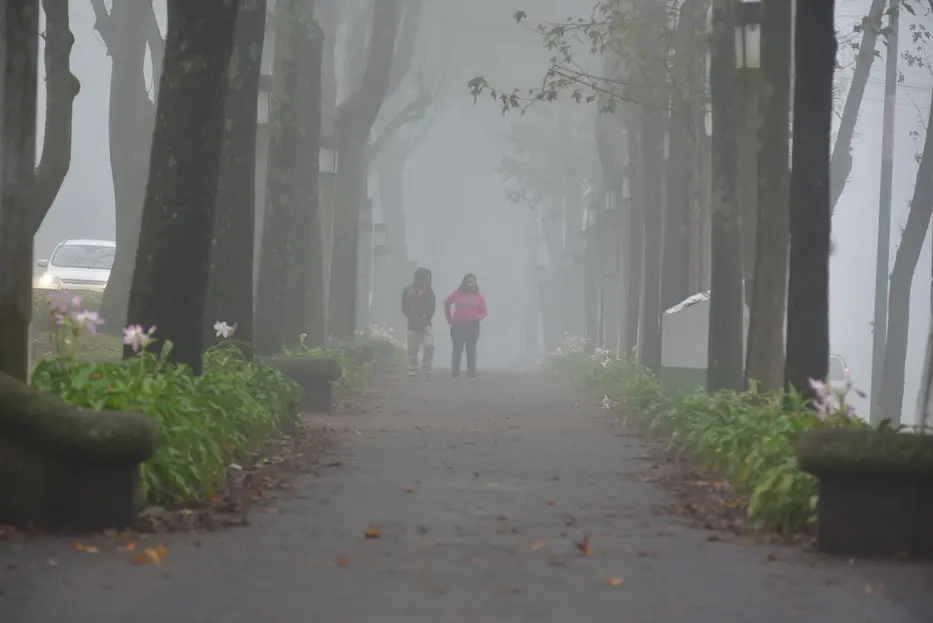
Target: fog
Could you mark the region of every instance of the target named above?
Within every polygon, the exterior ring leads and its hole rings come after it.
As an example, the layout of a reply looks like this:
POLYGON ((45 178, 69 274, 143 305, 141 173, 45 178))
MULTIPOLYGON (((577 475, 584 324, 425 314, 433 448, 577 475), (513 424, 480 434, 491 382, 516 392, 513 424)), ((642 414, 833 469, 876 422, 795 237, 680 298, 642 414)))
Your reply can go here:
MULTIPOLYGON (((499 105, 487 98, 474 105, 466 84, 480 73, 497 87, 535 87, 547 67, 549 54, 536 35, 514 21, 513 13, 524 8, 534 20, 589 15, 592 3, 579 0, 536 2, 473 0, 466 12, 461 1, 427 1, 415 64, 444 75, 435 121, 408 161, 404 181, 409 257, 432 269, 439 298, 455 288, 464 272, 476 273, 491 312, 484 326, 481 347, 484 364, 505 365, 525 352, 524 318, 528 286, 526 232, 531 213, 527 205, 507 199, 508 182, 496 171, 507 148, 502 136, 518 119, 517 112, 503 116, 499 105)), ((871 329, 879 180, 884 62, 874 63, 853 145, 853 170, 833 219, 835 251, 831 263, 831 350, 846 358, 856 384, 868 392, 871 376, 871 329)), ((108 145, 109 57, 95 30, 91 3, 79 0, 71 2, 72 30, 76 39, 70 63, 82 86, 74 106, 74 142, 71 166, 57 199, 35 240, 36 257, 47 257, 57 242, 68 237, 114 238, 114 204, 108 145)), ((916 162, 933 81, 928 67, 911 67, 902 59, 903 82, 898 88, 891 247, 892 262, 915 182, 916 162)), ((912 422, 930 310, 931 250, 928 242, 914 278, 904 411, 904 423, 912 422)), ((866 13, 871 0, 848 0, 839 3, 837 20, 840 33, 851 33, 852 25, 866 13)), ((911 47, 908 26, 920 18, 902 14, 901 50, 911 47)), ((593 106, 562 103, 575 116, 593 115, 593 106)), ((377 222, 382 214, 376 183, 371 183, 377 222)), ((840 85, 847 86, 851 65, 839 70, 840 85)), ((39 88, 39 130, 44 116, 44 92, 39 88)), ((447 355, 449 343, 439 338, 439 358, 447 355)), ((164 2, 156 1, 156 12, 164 27, 164 2)), ((549 260, 542 250, 538 261, 545 266, 549 260)))

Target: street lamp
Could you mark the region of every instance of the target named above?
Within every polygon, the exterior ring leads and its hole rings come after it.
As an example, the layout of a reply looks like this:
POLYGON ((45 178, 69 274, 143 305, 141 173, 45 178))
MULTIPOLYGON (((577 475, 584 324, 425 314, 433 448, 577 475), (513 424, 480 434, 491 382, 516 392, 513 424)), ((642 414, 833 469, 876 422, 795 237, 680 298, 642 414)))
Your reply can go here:
POLYGON ((761 27, 761 1, 754 1, 738 0, 735 4, 735 46, 736 68, 740 70, 756 70, 760 68, 761 27))
POLYGON ((320 173, 333 174, 337 174, 338 162, 337 163, 338 156, 336 146, 336 140, 334 137, 321 135, 320 139, 319 166, 320 173))

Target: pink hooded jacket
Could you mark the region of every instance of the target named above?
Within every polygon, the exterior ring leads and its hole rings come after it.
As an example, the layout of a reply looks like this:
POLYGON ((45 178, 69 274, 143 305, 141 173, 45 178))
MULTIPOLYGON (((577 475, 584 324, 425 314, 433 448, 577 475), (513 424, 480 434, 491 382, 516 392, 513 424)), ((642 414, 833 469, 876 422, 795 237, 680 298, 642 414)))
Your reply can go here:
POLYGON ((444 309, 447 319, 452 324, 467 324, 483 320, 487 315, 487 308, 485 299, 482 293, 476 292, 463 292, 458 289, 447 296, 444 301, 444 309))

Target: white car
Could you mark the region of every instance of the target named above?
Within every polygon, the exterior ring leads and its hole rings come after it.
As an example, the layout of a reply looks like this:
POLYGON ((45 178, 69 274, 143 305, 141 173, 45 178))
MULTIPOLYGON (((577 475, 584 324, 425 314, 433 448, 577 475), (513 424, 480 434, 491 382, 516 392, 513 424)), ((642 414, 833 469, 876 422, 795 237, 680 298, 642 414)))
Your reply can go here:
POLYGON ((43 290, 103 291, 108 282, 113 264, 116 245, 114 241, 86 239, 63 240, 55 248, 49 259, 38 259, 37 264, 45 272, 34 281, 34 288, 43 290))

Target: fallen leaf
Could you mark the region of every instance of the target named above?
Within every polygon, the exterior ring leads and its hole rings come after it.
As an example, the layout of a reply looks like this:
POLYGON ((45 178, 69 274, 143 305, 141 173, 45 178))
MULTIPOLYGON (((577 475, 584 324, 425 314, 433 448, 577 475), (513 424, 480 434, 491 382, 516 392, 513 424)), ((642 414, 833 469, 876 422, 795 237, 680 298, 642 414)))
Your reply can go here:
POLYGON ((549 506, 553 506, 556 505, 556 501, 554 500, 549 500, 545 503, 549 506))
POLYGON ((136 547, 136 543, 134 542, 128 542, 123 545, 122 545, 120 549, 125 552, 131 552, 135 551, 136 547))
POLYGON ((485 562, 484 558, 478 557, 474 557, 476 558, 472 558, 469 562, 472 564, 484 564, 485 562))
POLYGON ((416 490, 412 487, 408 487, 405 491, 407 493, 414 493, 415 491, 416 490))
POLYGON ((380 538, 381 534, 380 530, 375 527, 371 527, 365 531, 364 535, 366 539, 375 539, 380 538))
POLYGON ((609 577, 604 580, 604 583, 610 586, 618 586, 622 584, 624 578, 618 577, 609 577))
POLYGON ((339 567, 346 567, 348 563, 348 558, 344 557, 337 560, 336 565, 339 567))
POLYGON ((585 556, 592 556, 593 554, 590 545, 590 539, 588 535, 585 535, 581 541, 575 543, 578 550, 585 556))
POLYGON ((59 564, 57 560, 53 558, 51 558, 46 561, 48 565, 53 567, 57 567, 59 564))
POLYGON ((154 564, 161 564, 167 555, 167 549, 163 543, 154 548, 146 548, 143 553, 150 562, 154 564))
POLYGON ((546 543, 544 539, 538 539, 530 544, 530 549, 534 550, 538 550, 541 549, 545 547, 546 543))
POLYGON ((99 549, 97 546, 89 545, 84 545, 78 542, 74 542, 73 545, 74 549, 77 551, 83 552, 91 554, 95 554, 99 553, 99 549))

